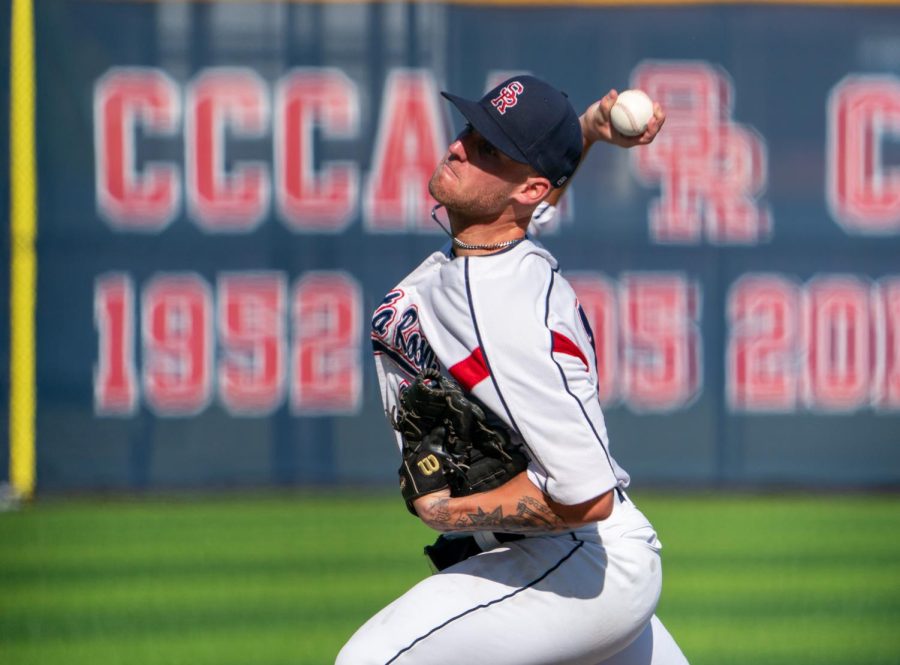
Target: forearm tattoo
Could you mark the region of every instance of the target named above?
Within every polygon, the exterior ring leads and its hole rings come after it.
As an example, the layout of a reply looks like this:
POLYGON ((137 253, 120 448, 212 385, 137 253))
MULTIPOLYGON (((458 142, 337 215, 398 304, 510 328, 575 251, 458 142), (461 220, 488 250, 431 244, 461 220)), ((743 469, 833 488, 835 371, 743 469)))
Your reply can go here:
POLYGON ((494 530, 508 532, 524 533, 560 530, 567 528, 566 523, 545 504, 529 496, 523 496, 518 500, 515 514, 505 515, 500 505, 487 513, 480 505, 475 513, 471 512, 458 516, 453 528, 461 530, 494 530))
POLYGON ((431 521, 433 525, 446 525, 450 523, 451 519, 451 514, 449 508, 449 503, 450 499, 446 497, 438 499, 431 503, 429 508, 431 516, 431 521))

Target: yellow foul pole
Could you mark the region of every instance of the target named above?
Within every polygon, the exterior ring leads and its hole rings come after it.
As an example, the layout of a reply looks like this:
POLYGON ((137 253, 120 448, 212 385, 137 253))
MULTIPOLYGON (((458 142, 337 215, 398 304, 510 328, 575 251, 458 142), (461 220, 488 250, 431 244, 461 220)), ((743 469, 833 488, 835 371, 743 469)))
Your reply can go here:
POLYGON ((11 201, 10 246, 11 261, 10 300, 10 391, 9 420, 10 462, 9 477, 12 488, 19 498, 28 499, 33 496, 35 485, 35 405, 36 401, 35 378, 35 341, 36 263, 35 244, 37 217, 35 145, 35 80, 33 11, 32 0, 12 0, 10 79, 10 197, 11 201))

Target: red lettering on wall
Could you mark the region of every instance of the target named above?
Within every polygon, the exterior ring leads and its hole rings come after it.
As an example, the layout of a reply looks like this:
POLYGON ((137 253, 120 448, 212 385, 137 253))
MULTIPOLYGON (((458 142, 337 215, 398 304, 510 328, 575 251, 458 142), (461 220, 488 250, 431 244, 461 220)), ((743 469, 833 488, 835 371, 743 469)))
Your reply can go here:
POLYGON ((705 62, 647 62, 637 67, 632 78, 632 87, 643 89, 667 111, 666 129, 647 148, 631 153, 638 176, 648 183, 660 182, 660 197, 651 203, 649 212, 650 236, 658 243, 699 244, 705 238, 714 244, 756 244, 768 238, 772 229, 769 209, 757 200, 767 184, 767 156, 765 144, 760 135, 750 128, 733 122, 733 86, 728 73, 705 62))
POLYGON ((144 289, 142 301, 142 318, 144 359, 143 372, 144 390, 148 406, 161 415, 178 416, 196 414, 208 404, 211 395, 212 331, 211 321, 212 299, 207 285, 200 276, 192 273, 168 274, 154 278, 144 289))
POLYGON ((882 280, 877 284, 874 293, 877 348, 875 377, 873 381, 873 403, 878 409, 900 409, 900 277, 891 277, 882 280))
POLYGON ((632 407, 638 410, 671 410, 685 406, 697 395, 700 381, 700 337, 697 323, 699 312, 699 299, 696 287, 681 273, 633 273, 622 277, 620 292, 620 316, 624 347, 623 370, 623 390, 625 398, 632 407))
POLYGON ((767 161, 765 141, 753 128, 731 123, 720 128, 716 159, 718 177, 705 191, 706 208, 705 206, 707 238, 714 244, 755 244, 771 235, 771 218, 768 208, 757 203, 756 199, 765 189, 767 181, 767 161))
POLYGON ((261 138, 268 132, 269 112, 266 85, 252 70, 245 68, 223 68, 205 69, 190 85, 187 92, 185 138, 186 184, 191 215, 204 229, 211 232, 245 232, 257 227, 267 212, 270 186, 266 164, 258 162, 236 161, 229 170, 226 147, 229 139, 261 138))
POLYGON ((221 356, 218 368, 218 386, 220 398, 229 412, 245 415, 267 415, 280 405, 284 394, 287 339, 285 327, 286 311, 286 279, 281 272, 242 272, 221 274, 218 280, 218 325, 221 356))
POLYGON ((804 385, 807 404, 813 408, 831 411, 845 411, 858 409, 868 403, 871 374, 871 356, 869 287, 854 276, 829 276, 812 279, 807 287, 804 309, 804 320, 807 327, 807 361, 804 385))
POLYGON ((359 410, 362 376, 360 361, 361 321, 361 293, 358 285, 349 274, 338 272, 308 273, 295 284, 292 297, 292 314, 294 337, 291 360, 292 369, 291 404, 295 412, 307 414, 338 413, 352 413, 359 410))
POLYGON ((438 104, 439 96, 431 73, 423 70, 397 70, 391 72, 387 80, 383 97, 377 143, 365 195, 365 224, 371 231, 402 232, 411 227, 427 231, 440 231, 428 216, 434 202, 427 190, 428 183, 443 154, 445 132, 438 104))
POLYGON ((94 373, 94 400, 95 412, 101 415, 129 415, 135 412, 138 395, 134 357, 134 296, 131 278, 124 273, 111 273, 98 277, 95 283, 94 294, 94 312, 99 341, 98 358, 94 373))
POLYGON ((882 147, 887 137, 900 138, 900 79, 896 76, 874 76, 852 75, 839 82, 831 92, 828 105, 827 176, 828 203, 833 217, 848 233, 871 234, 900 234, 900 166, 885 164, 882 147))
POLYGON ((334 139, 356 138, 359 131, 359 104, 356 86, 341 70, 328 68, 300 68, 291 71, 279 84, 276 96, 275 162, 279 210, 291 228, 298 231, 342 231, 354 216, 358 191, 358 172, 354 163, 348 161, 323 164, 317 172, 314 147, 314 129, 319 126, 323 138, 334 139))
POLYGON ((900 405, 900 349, 896 332, 900 323, 900 280, 894 276, 884 278, 871 289, 867 279, 851 275, 820 275, 801 287, 785 276, 776 274, 751 274, 739 279, 729 293, 729 321, 726 378, 730 406, 735 410, 784 412, 797 410, 801 404, 815 411, 843 413, 870 406, 880 409, 897 409, 900 405))
POLYGON ((180 122, 179 92, 175 84, 162 70, 147 68, 123 68, 112 68, 96 82, 94 93, 95 167, 95 192, 99 211, 110 225, 121 230, 149 232, 159 232, 169 224, 176 215, 180 201, 179 173, 177 167, 171 163, 152 161, 138 162, 138 137, 167 137, 175 134, 180 122))
POLYGON ((726 363, 726 390, 730 407, 737 410, 756 411, 791 411, 796 408, 799 380, 799 318, 800 300, 798 287, 783 276, 772 274, 750 274, 739 279, 732 287, 728 295, 727 312, 729 331, 726 363))

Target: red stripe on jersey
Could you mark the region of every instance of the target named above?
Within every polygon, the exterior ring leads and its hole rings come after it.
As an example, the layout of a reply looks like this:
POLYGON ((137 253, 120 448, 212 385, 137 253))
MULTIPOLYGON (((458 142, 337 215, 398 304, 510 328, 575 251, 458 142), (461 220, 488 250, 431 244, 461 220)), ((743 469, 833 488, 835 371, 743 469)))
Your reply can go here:
POLYGON ((466 358, 449 368, 449 372, 466 391, 470 391, 478 384, 489 376, 489 372, 486 365, 482 349, 478 347, 466 358))
POLYGON ((561 333, 555 331, 551 331, 552 335, 552 353, 561 353, 577 357, 582 361, 587 369, 590 368, 586 357, 576 343, 561 333))

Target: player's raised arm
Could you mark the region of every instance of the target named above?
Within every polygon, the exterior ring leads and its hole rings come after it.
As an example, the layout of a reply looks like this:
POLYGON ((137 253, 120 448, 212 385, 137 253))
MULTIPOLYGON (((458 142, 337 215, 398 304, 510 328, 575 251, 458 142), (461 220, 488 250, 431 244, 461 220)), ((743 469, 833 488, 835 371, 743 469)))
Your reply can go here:
POLYGON ((651 101, 652 113, 647 121, 644 131, 636 135, 627 135, 618 130, 612 120, 612 110, 619 99, 619 93, 613 88, 604 97, 590 105, 580 117, 585 149, 589 148, 594 143, 600 141, 627 148, 648 144, 652 142, 661 129, 666 119, 666 115, 661 106, 651 101))
MULTIPOLYGON (((624 148, 630 148, 651 143, 660 132, 667 116, 659 103, 652 102, 652 113, 643 132, 637 135, 631 136, 622 133, 616 129, 612 121, 612 109, 619 97, 618 92, 613 88, 605 96, 591 104, 579 117, 583 137, 584 147, 582 157, 582 164, 593 143, 604 142, 624 148)), ((552 190, 545 200, 552 205, 556 205, 572 180, 571 177, 563 186, 552 190)))

